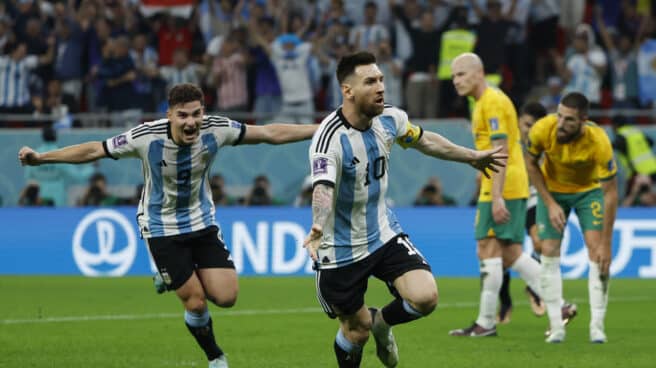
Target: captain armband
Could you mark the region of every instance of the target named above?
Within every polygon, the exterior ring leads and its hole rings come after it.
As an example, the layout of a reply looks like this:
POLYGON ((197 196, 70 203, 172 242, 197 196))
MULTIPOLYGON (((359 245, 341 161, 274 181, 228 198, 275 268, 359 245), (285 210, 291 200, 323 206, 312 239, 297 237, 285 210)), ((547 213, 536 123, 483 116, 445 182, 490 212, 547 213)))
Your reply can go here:
POLYGON ((410 147, 417 143, 423 134, 423 129, 420 127, 415 125, 408 121, 406 127, 407 127, 406 132, 403 136, 397 138, 397 143, 404 148, 410 147))

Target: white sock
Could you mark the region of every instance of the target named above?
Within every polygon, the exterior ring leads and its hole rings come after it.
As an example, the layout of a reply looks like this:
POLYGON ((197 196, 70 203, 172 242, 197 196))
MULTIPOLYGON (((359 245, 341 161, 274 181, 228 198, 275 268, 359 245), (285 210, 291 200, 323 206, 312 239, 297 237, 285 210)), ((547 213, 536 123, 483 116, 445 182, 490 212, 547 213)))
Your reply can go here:
POLYGON ((562 295, 562 283, 560 267, 560 257, 549 257, 542 255, 541 258, 541 264, 542 268, 541 273, 541 279, 542 299, 546 305, 547 313, 549 318, 551 330, 563 329, 563 324, 561 311, 562 295))
POLYGON ((502 257, 483 259, 480 264, 480 269, 482 284, 478 319, 477 317, 476 323, 484 328, 489 329, 495 326, 497 302, 499 291, 501 287, 503 276, 502 257))
POLYGON ((511 268, 518 273, 521 277, 531 289, 541 297, 540 277, 541 271, 541 265, 533 258, 525 253, 522 253, 518 258, 512 265, 511 268))
POLYGON ((589 273, 588 284, 589 298, 591 313, 591 317, 590 326, 601 328, 603 330, 605 316, 607 308, 608 298, 609 279, 608 275, 601 276, 599 264, 595 262, 590 261, 589 266, 589 273))

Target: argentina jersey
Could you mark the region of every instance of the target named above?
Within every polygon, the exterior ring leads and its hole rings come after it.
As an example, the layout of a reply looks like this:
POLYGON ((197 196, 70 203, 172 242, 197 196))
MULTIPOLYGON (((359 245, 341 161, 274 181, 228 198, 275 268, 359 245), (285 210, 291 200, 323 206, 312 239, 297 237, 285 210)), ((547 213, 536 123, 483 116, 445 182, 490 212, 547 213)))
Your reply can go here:
POLYGON ((382 114, 372 119, 372 126, 366 130, 361 131, 352 127, 344 117, 340 108, 324 119, 314 136, 309 151, 313 185, 322 184, 334 187, 334 210, 324 226, 322 242, 318 250, 318 255, 321 269, 337 268, 362 260, 382 246, 397 234, 401 233, 402 229, 395 216, 386 204, 386 195, 388 184, 389 156, 394 142, 413 144, 421 137, 422 130, 409 122, 406 113, 387 104, 382 114))
POLYGON ((191 146, 179 146, 172 140, 169 121, 165 119, 145 123, 126 132, 104 141, 103 145, 108 156, 115 159, 130 157, 141 159, 144 178, 144 188, 138 210, 137 219, 143 237, 147 238, 182 234, 200 230, 216 224, 214 207, 209 184, 209 171, 219 148, 226 145, 236 145, 242 140, 246 127, 240 123, 220 116, 204 116, 199 137, 191 146))

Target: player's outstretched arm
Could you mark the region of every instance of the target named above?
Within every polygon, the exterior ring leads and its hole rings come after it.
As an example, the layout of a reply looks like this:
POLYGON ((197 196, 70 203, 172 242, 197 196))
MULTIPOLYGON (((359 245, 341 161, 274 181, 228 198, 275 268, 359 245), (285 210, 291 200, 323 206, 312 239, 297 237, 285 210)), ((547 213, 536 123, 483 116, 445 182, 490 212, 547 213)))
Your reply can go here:
POLYGON ((617 176, 616 176, 611 179, 601 182, 604 201, 604 213, 602 235, 601 253, 597 255, 596 261, 599 263, 602 274, 608 275, 611 258, 611 251, 613 230, 618 204, 617 176))
POLYGON ((36 166, 41 164, 64 163, 79 164, 94 161, 106 157, 106 153, 101 142, 96 141, 69 146, 56 150, 40 153, 36 152, 32 148, 25 146, 19 150, 18 157, 22 165, 36 166))
POLYGON ((304 241, 303 245, 308 251, 311 258, 316 262, 318 261, 317 250, 321 243, 321 239, 323 235, 323 229, 332 211, 333 203, 334 188, 324 184, 317 184, 313 190, 312 203, 312 208, 313 224, 309 234, 304 241))
POLYGON ((478 151, 455 144, 444 137, 436 133, 428 131, 424 131, 423 135, 413 147, 424 154, 442 159, 468 163, 482 172, 488 179, 490 176, 487 170, 498 172, 498 168, 505 166, 505 161, 508 156, 501 152, 502 147, 498 147, 490 150, 478 151))
POLYGON ((287 124, 276 123, 260 126, 250 125, 246 127, 246 131, 241 144, 256 144, 260 143, 281 144, 305 140, 311 138, 319 126, 315 124, 287 124))

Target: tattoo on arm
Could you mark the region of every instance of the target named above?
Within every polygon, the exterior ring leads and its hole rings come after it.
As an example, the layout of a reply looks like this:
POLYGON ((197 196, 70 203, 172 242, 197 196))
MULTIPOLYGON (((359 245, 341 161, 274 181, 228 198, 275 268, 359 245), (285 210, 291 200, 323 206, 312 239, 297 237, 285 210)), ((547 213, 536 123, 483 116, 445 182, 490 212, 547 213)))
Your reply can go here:
POLYGON ((334 189, 326 185, 318 184, 313 191, 312 203, 313 223, 320 225, 323 227, 326 223, 328 218, 332 211, 333 201, 333 195, 334 189))

